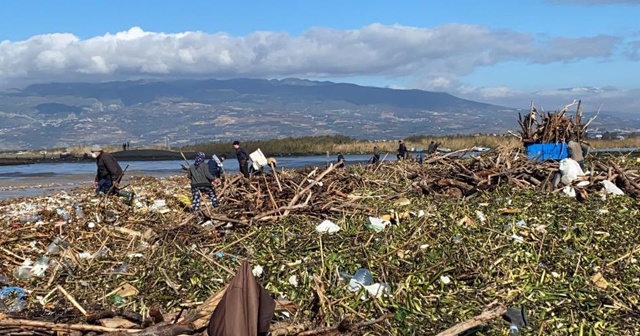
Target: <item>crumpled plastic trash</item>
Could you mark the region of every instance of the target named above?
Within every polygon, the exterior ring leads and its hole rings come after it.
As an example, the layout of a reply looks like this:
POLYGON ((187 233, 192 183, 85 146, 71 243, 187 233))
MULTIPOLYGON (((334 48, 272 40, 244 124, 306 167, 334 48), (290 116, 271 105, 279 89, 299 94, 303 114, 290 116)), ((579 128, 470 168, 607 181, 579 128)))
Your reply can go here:
POLYGON ((624 195, 624 192, 613 183, 612 182, 608 180, 603 180, 605 181, 601 181, 601 183, 604 187, 608 194, 619 195, 624 195))
POLYGON ((482 211, 478 210, 476 210, 476 216, 481 223, 484 223, 486 221, 486 217, 484 213, 482 211))
POLYGON ((31 270, 32 274, 38 277, 43 277, 50 264, 50 258, 46 257, 47 256, 42 256, 36 261, 31 270))
POLYGON ((364 287, 370 295, 374 297, 375 298, 379 298, 384 295, 388 295, 391 293, 391 289, 389 285, 385 283, 375 283, 364 287))
POLYGON ((260 277, 263 273, 263 267, 259 265, 255 265, 252 270, 252 275, 253 273, 254 277, 260 277))
POLYGON ((149 210, 163 214, 171 211, 167 208, 166 201, 162 199, 160 200, 154 200, 153 204, 149 207, 149 210))
MULTIPOLYGON (((562 176, 561 178, 561 182, 566 185, 570 185, 576 178, 581 175, 585 175, 582 169, 578 163, 574 160, 569 158, 564 158, 559 163, 559 169, 562 176)), ((583 181, 579 183, 578 182, 578 186, 585 186, 590 183, 587 181, 583 181)))
POLYGON ((329 220, 325 220, 316 226, 316 231, 320 233, 334 233, 339 231, 342 229, 337 225, 329 220))
POLYGON ((0 313, 16 313, 20 312, 26 308, 27 303, 24 299, 24 297, 27 293, 27 291, 19 287, 5 287, 0 290, 0 313))
POLYGON ((298 286, 298 282, 297 277, 296 275, 292 275, 288 280, 288 281, 292 286, 296 287, 298 286))
POLYGON ((369 217, 369 224, 366 226, 371 229, 372 229, 377 232, 382 232, 385 228, 386 226, 390 224, 390 222, 376 217, 369 217))

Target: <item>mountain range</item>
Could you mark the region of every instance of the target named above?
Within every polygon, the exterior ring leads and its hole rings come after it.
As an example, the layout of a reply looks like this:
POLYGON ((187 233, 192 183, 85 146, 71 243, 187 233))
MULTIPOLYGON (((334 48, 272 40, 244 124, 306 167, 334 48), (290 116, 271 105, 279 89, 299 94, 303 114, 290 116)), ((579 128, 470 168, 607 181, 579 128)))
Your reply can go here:
MULTIPOLYGON (((52 83, 31 85, 23 89, 15 89, 0 93, 0 150, 52 148, 94 144, 120 144, 128 141, 135 145, 166 143, 178 146, 196 142, 222 141, 339 134, 366 139, 399 139, 410 135, 423 134, 440 135, 486 133, 501 133, 517 129, 518 109, 487 104, 456 97, 447 93, 416 90, 404 90, 292 78, 277 80, 245 79, 168 80, 160 81, 145 80, 96 83, 52 83)), ((592 125, 598 127, 614 127, 625 123, 618 115, 605 113, 592 125)))

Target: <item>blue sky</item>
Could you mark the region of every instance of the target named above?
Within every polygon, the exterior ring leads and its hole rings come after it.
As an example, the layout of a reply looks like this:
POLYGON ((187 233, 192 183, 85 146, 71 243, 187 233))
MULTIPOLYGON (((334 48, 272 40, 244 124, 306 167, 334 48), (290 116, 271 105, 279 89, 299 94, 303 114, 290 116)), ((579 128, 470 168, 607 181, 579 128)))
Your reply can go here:
POLYGON ((568 99, 560 88, 591 87, 591 98, 609 102, 621 101, 624 109, 634 106, 640 83, 640 0, 608 0, 414 1, 208 1, 62 1, 0 1, 0 42, 0 83, 5 85, 67 80, 105 80, 143 77, 184 76, 234 77, 243 76, 278 78, 291 76, 353 82, 360 84, 446 91, 467 98, 512 105, 521 99, 557 100, 568 99), (206 33, 185 38, 182 34, 195 31, 206 33), (383 59, 397 57, 397 63, 383 59), (118 32, 130 32, 116 38, 118 32))

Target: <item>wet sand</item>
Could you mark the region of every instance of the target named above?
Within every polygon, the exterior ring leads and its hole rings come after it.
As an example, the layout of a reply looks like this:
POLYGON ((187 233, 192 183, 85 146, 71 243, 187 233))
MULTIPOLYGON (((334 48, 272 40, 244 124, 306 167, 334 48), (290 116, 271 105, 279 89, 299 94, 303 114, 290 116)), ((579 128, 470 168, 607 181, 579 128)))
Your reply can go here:
MULTIPOLYGON (((92 187, 93 183, 94 174, 76 174, 72 175, 66 175, 51 177, 29 177, 10 179, 0 179, 0 200, 22 197, 29 197, 71 188, 84 187, 92 187)), ((127 184, 130 178, 124 177, 123 183, 127 184)))

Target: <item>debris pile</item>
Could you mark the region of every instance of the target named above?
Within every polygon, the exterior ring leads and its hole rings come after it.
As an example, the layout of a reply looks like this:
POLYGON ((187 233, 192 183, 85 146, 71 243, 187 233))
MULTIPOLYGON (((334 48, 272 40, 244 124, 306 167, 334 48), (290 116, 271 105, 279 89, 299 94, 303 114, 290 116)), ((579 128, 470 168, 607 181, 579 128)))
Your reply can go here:
MULTIPOLYGON (((529 162, 517 153, 489 153, 466 159, 435 155, 422 165, 404 162, 338 168, 280 171, 248 179, 229 177, 218 190, 221 208, 204 207, 204 219, 189 212, 190 191, 185 176, 162 179, 136 178, 131 185, 138 197, 130 207, 117 198, 96 197, 87 189, 0 202, 0 281, 4 291, 0 295, 0 335, 49 335, 60 334, 157 335, 205 334, 207 321, 242 262, 250 263, 253 276, 277 300, 271 335, 317 335, 334 332, 382 334, 435 334, 475 316, 499 317, 506 306, 527 306, 530 331, 543 335, 586 334, 633 334, 639 332, 637 281, 640 271, 635 255, 640 249, 635 241, 640 232, 638 208, 633 198, 625 196, 590 197, 581 202, 553 193, 539 192, 556 166, 529 162), (467 199, 442 195, 476 195, 467 199), (532 176, 541 182, 538 186, 525 176, 532 176)), ((612 161, 612 165, 594 161, 589 192, 596 190, 599 179, 608 179, 630 196, 637 187, 637 174, 612 161)), ((506 321, 486 318, 483 329, 488 334, 500 334, 510 327, 506 321)))
POLYGON ((576 137, 580 141, 584 139, 586 129, 597 116, 592 117, 585 123, 582 122, 583 113, 581 101, 575 101, 558 110, 553 112, 549 112, 539 111, 532 105, 529 113, 523 117, 520 113, 518 122, 521 128, 518 135, 524 144, 562 143, 571 138, 576 137), (576 106, 575 118, 567 113, 572 106, 576 106))
POLYGON ((406 170, 406 176, 414 181, 413 186, 426 194, 432 194, 453 197, 467 197, 482 191, 491 191, 504 185, 524 189, 535 189, 551 192, 568 186, 577 190, 582 197, 586 197, 592 193, 610 192, 605 186, 613 184, 625 193, 635 198, 640 197, 640 176, 637 170, 628 170, 622 167, 614 158, 604 161, 595 159, 587 163, 588 171, 581 175, 577 176, 569 182, 561 179, 560 164, 552 161, 538 162, 526 159, 526 155, 516 151, 479 156, 465 160, 444 156, 428 159, 426 170, 406 170))

